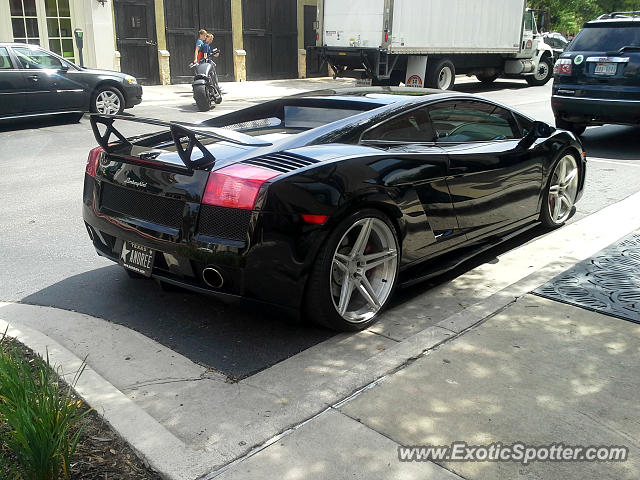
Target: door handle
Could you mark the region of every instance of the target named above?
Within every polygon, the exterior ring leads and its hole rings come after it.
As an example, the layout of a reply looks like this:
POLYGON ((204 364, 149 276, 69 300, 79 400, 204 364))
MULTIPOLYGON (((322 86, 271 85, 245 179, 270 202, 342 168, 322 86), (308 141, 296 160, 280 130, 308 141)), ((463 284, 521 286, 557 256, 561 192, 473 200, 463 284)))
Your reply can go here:
POLYGON ((29 79, 36 82, 40 79, 39 78, 37 75, 31 75, 27 77, 29 78, 29 79))
POLYGON ((146 42, 144 42, 148 45, 156 45, 156 42, 150 40, 146 40, 146 42))

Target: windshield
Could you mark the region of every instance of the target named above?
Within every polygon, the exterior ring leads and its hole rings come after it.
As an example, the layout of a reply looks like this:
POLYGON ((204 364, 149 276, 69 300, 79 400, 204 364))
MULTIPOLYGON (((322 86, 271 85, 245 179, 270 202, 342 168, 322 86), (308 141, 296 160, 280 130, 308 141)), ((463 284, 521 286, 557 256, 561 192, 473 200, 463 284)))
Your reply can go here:
POLYGON ((601 26, 593 26, 585 28, 580 32, 569 46, 568 50, 575 51, 591 51, 604 52, 617 51, 624 46, 640 46, 640 26, 616 26, 605 25, 601 26))

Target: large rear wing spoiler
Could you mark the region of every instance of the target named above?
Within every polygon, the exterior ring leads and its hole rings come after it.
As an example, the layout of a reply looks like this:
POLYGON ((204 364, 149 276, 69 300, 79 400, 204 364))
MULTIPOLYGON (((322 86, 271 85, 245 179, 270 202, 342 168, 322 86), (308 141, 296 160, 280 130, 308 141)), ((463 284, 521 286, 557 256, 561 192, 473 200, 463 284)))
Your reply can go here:
POLYGON ((111 115, 91 114, 90 121, 94 135, 98 143, 106 153, 114 153, 123 146, 131 146, 135 144, 113 126, 115 120, 120 120, 155 125, 169 128, 170 134, 180 158, 187 168, 192 169, 204 167, 215 162, 215 157, 201 142, 198 137, 210 138, 235 144, 247 146, 268 146, 272 144, 236 131, 220 128, 180 122, 166 122, 148 118, 120 115, 111 115), (192 156, 194 147, 198 148, 202 156, 192 160, 192 156), (104 133, 100 133, 100 124, 105 127, 104 133), (112 135, 116 137, 118 141, 110 142, 112 135))

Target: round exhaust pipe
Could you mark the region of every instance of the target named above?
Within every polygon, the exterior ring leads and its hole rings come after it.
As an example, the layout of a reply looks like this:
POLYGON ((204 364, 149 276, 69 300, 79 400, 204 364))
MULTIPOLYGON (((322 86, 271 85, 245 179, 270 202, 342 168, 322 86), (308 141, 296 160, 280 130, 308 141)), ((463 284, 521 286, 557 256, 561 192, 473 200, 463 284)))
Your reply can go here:
POLYGON ((203 269, 202 274, 203 281, 210 287, 215 289, 219 289, 223 286, 224 280, 221 273, 217 269, 213 267, 207 267, 203 269))

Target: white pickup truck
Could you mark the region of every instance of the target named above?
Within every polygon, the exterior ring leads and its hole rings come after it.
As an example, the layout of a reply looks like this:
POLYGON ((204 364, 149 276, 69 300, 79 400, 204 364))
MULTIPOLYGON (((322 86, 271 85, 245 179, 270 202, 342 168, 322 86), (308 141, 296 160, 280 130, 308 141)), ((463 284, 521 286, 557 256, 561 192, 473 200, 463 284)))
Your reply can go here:
POLYGON ((402 82, 408 86, 452 89, 456 74, 474 75, 482 82, 491 82, 500 76, 523 78, 531 85, 544 85, 553 75, 553 52, 538 33, 534 12, 526 8, 526 0, 320 0, 318 4, 317 43, 313 49, 329 64, 336 76, 358 78, 376 85, 397 85, 402 82))

